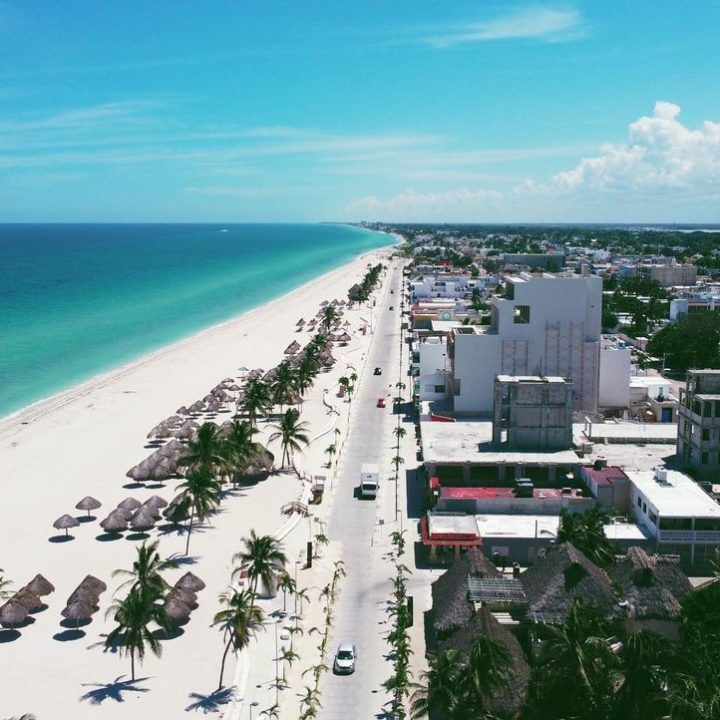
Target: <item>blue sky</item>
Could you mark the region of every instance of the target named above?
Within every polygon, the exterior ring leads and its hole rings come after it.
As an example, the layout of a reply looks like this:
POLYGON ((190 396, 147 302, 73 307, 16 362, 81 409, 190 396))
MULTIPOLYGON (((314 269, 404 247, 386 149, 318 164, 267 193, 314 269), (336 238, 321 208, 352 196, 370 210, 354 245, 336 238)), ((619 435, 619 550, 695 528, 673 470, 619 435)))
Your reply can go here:
POLYGON ((0 221, 287 221, 352 220, 498 222, 720 222, 720 4, 712 0, 678 4, 675 0, 555 3, 371 0, 355 3, 307 0, 100 2, 93 0, 0 1, 0 221))

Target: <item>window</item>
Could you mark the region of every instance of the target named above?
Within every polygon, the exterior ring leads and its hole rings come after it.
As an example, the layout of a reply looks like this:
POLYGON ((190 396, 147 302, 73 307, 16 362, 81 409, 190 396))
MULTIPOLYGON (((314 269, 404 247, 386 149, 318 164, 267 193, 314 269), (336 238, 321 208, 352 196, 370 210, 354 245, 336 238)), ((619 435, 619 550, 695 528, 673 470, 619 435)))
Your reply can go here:
POLYGON ((708 464, 709 460, 709 453, 707 452, 702 452, 701 455, 701 464, 708 464))
POLYGON ((641 497, 638 497, 637 499, 637 503, 638 507, 642 507, 642 501, 641 497))
POLYGON ((435 385, 434 388, 434 392, 437 394, 446 392, 445 391, 445 386, 443 385, 435 385))
POLYGON ((645 502, 643 502, 642 505, 642 509, 644 514, 647 514, 647 507, 645 502))
POLYGON ((706 428, 702 430, 702 441, 706 441, 710 440, 710 430, 706 428))
POLYGON ((517 324, 528 324, 530 321, 530 306, 526 305, 515 305, 514 308, 513 322, 517 324))
POLYGON ((461 393, 461 380, 459 379, 454 379, 453 382, 453 392, 454 396, 459 396, 461 393))

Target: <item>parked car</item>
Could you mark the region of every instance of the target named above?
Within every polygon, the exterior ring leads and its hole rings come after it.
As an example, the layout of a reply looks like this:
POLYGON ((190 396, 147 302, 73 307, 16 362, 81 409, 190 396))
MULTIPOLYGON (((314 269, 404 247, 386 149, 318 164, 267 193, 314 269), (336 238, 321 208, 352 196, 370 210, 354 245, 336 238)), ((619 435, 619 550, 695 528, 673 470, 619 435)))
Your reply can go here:
POLYGON ((394 306, 389 306, 389 310, 391 311, 394 310, 394 306))
POLYGON ((380 396, 377 400, 376 407, 380 408, 384 408, 386 407, 385 402, 385 398, 380 396))
POLYGON ((382 375, 382 370, 380 367, 376 367, 373 374, 377 376, 382 375))
POLYGON ((339 645, 334 659, 333 669, 336 674, 350 674, 355 671, 357 655, 355 645, 351 643, 345 642, 339 645))

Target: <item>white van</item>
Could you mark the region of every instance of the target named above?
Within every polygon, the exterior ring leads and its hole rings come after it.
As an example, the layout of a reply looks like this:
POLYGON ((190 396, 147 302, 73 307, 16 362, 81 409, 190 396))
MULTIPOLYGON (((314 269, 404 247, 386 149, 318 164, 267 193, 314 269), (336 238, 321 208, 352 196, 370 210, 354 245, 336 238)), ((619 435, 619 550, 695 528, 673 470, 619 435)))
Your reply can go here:
POLYGON ((379 487, 379 470, 376 464, 365 463, 361 465, 360 478, 360 498, 376 498, 379 487))

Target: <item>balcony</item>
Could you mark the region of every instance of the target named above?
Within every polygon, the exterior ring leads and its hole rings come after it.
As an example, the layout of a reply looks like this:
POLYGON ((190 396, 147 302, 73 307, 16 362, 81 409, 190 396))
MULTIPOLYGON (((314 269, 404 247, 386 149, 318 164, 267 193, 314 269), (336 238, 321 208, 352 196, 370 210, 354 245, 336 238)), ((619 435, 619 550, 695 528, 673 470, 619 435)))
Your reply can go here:
POLYGON ((681 530, 660 530, 657 534, 658 542, 688 543, 720 543, 720 531, 703 531, 681 530))

